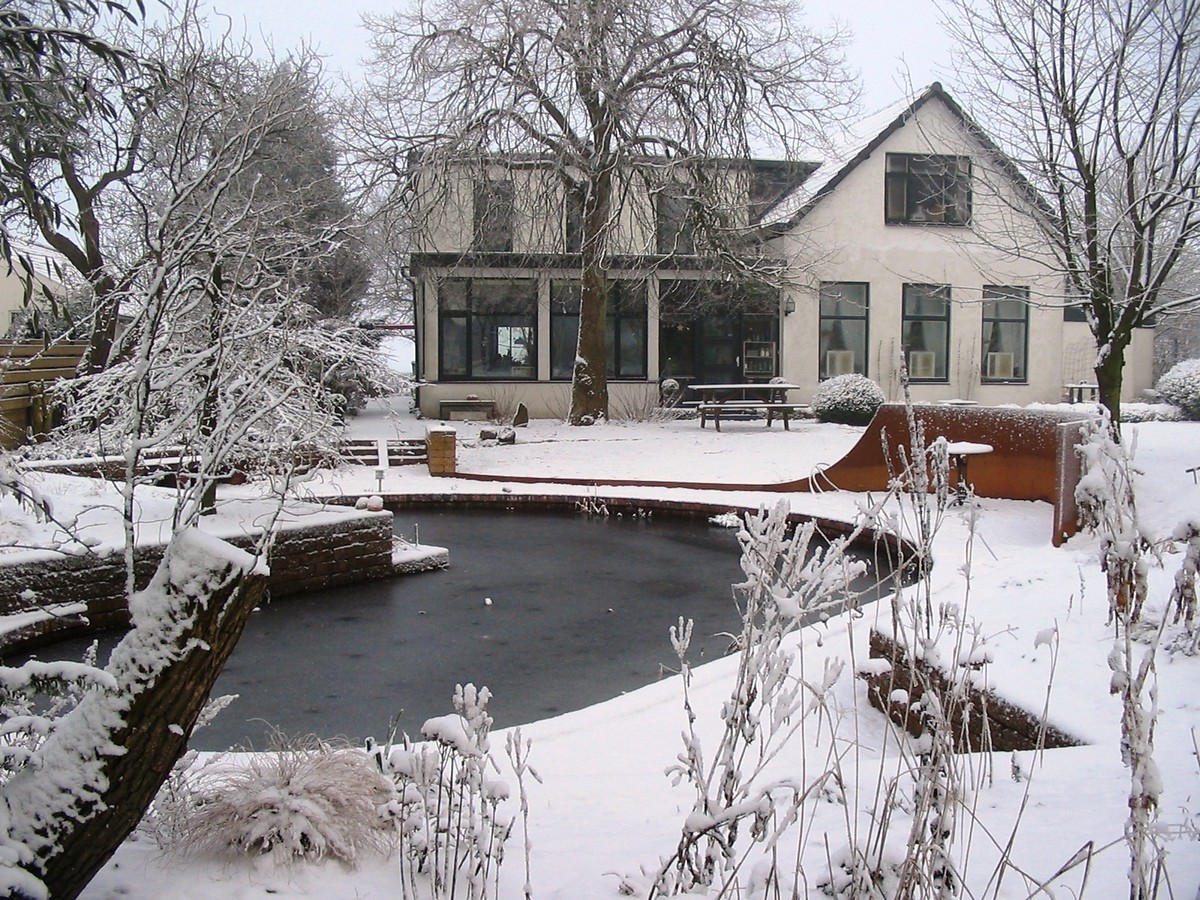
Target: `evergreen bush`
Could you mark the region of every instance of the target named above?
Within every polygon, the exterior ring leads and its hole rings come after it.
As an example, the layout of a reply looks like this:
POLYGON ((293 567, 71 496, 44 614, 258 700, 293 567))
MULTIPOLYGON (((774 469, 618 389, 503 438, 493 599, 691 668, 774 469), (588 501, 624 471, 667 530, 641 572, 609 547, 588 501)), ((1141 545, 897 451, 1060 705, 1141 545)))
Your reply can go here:
POLYGON ((852 425, 867 425, 885 399, 882 389, 866 376, 852 373, 834 377, 822 382, 814 393, 811 403, 814 413, 820 421, 852 425))
POLYGON ((1157 390, 1163 400, 1179 408, 1184 416, 1189 420, 1200 420, 1200 359, 1189 359, 1178 363, 1162 376, 1157 385, 1157 390))

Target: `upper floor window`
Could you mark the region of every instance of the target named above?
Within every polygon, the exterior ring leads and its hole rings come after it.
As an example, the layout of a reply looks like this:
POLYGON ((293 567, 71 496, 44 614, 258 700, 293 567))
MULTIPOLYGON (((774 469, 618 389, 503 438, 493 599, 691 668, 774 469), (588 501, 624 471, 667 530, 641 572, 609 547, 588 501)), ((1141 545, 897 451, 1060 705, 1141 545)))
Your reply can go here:
POLYGON ((968 157, 906 154, 886 154, 885 221, 891 223, 966 225, 970 220, 971 211, 970 174, 970 161, 968 157))
POLYGON ((1028 303, 1028 288, 985 285, 983 289, 983 307, 981 377, 986 382, 1025 382, 1027 378, 1027 355, 1029 308, 1028 303))
POLYGON ((474 191, 474 236, 473 249, 480 252, 513 252, 514 195, 512 182, 505 180, 484 180, 476 183, 474 191))
POLYGON ((658 254, 671 255, 683 254, 690 255, 695 253, 695 217, 691 202, 687 195, 686 189, 681 185, 669 185, 658 192, 656 196, 656 246, 658 254))
POLYGON ((950 285, 904 284, 903 291, 902 346, 904 351, 910 380, 931 382, 948 381, 948 363, 950 344, 950 285))
POLYGON ((565 252, 574 254, 582 251, 584 225, 585 189, 581 184, 567 188, 565 195, 564 214, 564 228, 565 252))
POLYGON ((819 377, 823 379, 851 373, 866 374, 866 352, 867 348, 869 287, 868 283, 823 282, 820 287, 820 314, 819 377))

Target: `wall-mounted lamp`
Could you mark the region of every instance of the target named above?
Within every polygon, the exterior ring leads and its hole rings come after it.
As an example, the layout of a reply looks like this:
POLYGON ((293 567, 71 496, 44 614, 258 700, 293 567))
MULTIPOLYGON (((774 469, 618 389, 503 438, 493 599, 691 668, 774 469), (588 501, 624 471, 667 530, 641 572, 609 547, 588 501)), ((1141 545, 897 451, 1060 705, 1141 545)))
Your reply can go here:
POLYGON ((377 483, 377 492, 382 493, 382 484, 385 473, 385 468, 375 468, 375 475, 377 483))
POLYGON ((788 315, 796 311, 796 303, 794 298, 789 297, 784 300, 783 309, 785 315, 788 315))

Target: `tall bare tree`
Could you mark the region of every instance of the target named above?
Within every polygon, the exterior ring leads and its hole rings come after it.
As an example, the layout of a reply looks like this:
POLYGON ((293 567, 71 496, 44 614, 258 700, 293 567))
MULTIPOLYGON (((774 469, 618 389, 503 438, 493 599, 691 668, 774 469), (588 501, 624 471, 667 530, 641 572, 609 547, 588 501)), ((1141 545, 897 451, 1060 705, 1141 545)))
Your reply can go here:
POLYGON ((811 140, 854 93, 842 66, 840 34, 818 34, 799 25, 796 6, 789 0, 672 0, 657 4, 627 0, 454 0, 410 13, 367 19, 376 52, 364 114, 377 149, 398 171, 406 160, 418 159, 423 171, 475 164, 518 166, 552 172, 561 196, 578 203, 578 253, 581 287, 579 328, 569 421, 577 425, 608 415, 606 319, 610 257, 623 208, 631 202, 630 180, 640 178, 655 191, 674 180, 686 186, 687 215, 710 236, 728 236, 729 171, 713 172, 714 161, 747 160, 754 150, 786 157, 811 140))
POLYGON ((1153 316, 1195 303, 1197 292, 1172 290, 1172 279, 1188 246, 1200 230, 1200 1, 1186 0, 951 0, 947 24, 959 50, 960 90, 983 125, 1003 143, 1017 165, 1046 200, 1042 231, 994 236, 1015 252, 1048 250, 1065 277, 1065 299, 1083 306, 1097 350, 1094 366, 1101 402, 1119 423, 1125 353, 1137 328, 1150 324, 1153 316))

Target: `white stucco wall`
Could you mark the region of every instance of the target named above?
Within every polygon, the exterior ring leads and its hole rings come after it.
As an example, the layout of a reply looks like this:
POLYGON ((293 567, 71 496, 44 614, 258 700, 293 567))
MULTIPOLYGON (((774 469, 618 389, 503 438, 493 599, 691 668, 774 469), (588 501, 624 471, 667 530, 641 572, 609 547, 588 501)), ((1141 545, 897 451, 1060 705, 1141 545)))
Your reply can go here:
POLYGON ((819 285, 830 280, 870 283, 867 375, 880 384, 891 400, 900 398, 899 367, 903 284, 910 283, 951 285, 950 347, 947 382, 913 384, 913 399, 929 401, 958 398, 990 404, 1058 401, 1063 386, 1061 279, 1037 259, 1018 259, 995 244, 1014 220, 1015 197, 998 196, 985 169, 981 149, 962 131, 956 118, 940 103, 930 102, 862 162, 781 241, 784 255, 796 261, 796 276, 789 289, 797 310, 785 318, 783 333, 783 375, 811 390, 818 384, 819 285), (884 223, 885 158, 888 152, 968 155, 973 159, 972 227, 884 223), (1027 286, 1031 297, 1028 350, 1028 382, 1021 384, 984 384, 979 373, 982 332, 982 290, 984 285, 1027 286))

